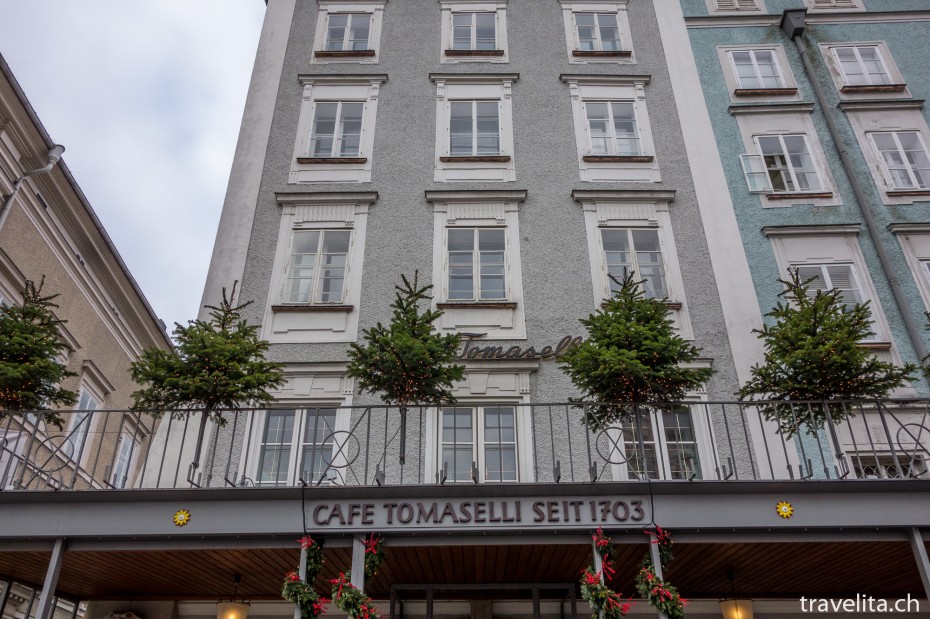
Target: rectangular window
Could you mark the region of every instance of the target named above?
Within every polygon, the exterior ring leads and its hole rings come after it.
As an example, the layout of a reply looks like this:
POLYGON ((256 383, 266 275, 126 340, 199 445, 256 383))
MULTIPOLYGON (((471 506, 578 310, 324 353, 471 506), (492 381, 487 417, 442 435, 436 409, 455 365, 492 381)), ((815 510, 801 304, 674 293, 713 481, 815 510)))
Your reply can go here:
POLYGON ((445 472, 445 481, 456 482, 518 482, 516 427, 516 414, 513 406, 483 407, 444 407, 441 412, 440 431, 440 456, 439 470, 445 472), (478 479, 473 479, 473 466, 478 472, 478 479))
POLYGON ((843 77, 844 83, 851 86, 882 85, 894 83, 893 82, 877 46, 851 46, 847 47, 835 47, 831 48, 843 77))
POLYGON ((90 425, 92 420, 91 413, 99 407, 97 399, 86 389, 81 389, 79 400, 74 413, 72 413, 69 428, 68 439, 70 446, 63 449, 71 459, 79 460, 84 452, 90 425))
POLYGON ((310 157, 345 157, 356 158, 360 156, 360 148, 364 102, 317 102, 315 107, 310 144, 310 157))
POLYGON ((126 487, 128 482, 132 464, 139 446, 130 433, 124 432, 121 435, 113 471, 111 484, 114 488, 121 489, 126 487))
POLYGON ((616 13, 596 13, 578 12, 573 14, 578 43, 578 49, 584 51, 621 51, 620 31, 616 13))
POLYGON ((841 298, 844 304, 849 307, 863 302, 863 295, 855 277, 852 265, 844 264, 832 264, 828 265, 810 265, 798 266, 798 272, 802 281, 812 279, 808 293, 812 296, 818 291, 825 291, 836 288, 841 292, 841 298))
POLYGON ((449 228, 448 233, 448 297, 450 301, 475 300, 501 300, 507 297, 506 267, 505 256, 506 247, 505 230, 501 228, 449 228))
POLYGON ((370 49, 369 42, 372 15, 368 13, 351 13, 347 14, 329 14, 328 19, 326 33, 325 51, 358 51, 370 49))
POLYGON ((755 50, 735 50, 728 53, 733 64, 738 83, 738 87, 742 89, 772 89, 785 87, 777 61, 775 51, 770 49, 759 49, 755 50))
POLYGON ((807 0, 808 3, 811 9, 820 10, 818 9, 829 10, 862 10, 862 0, 807 0))
POLYGON ((650 479, 681 479, 702 478, 698 441, 690 409, 683 407, 670 411, 657 411, 651 414, 644 413, 639 422, 634 419, 623 421, 622 428, 624 450, 627 457, 626 472, 628 479, 642 479, 647 473, 650 479), (642 426, 642 445, 640 445, 638 427, 642 426))
POLYGON ((450 156, 496 156, 501 154, 500 139, 500 113, 498 101, 451 101, 450 106, 450 156))
POLYGON ((885 169, 891 185, 895 189, 927 189, 930 185, 930 161, 919 133, 915 131, 897 131, 895 132, 874 132, 869 135, 885 169))
POLYGON ((756 0, 714 0, 714 10, 719 11, 739 11, 743 10, 752 11, 756 11, 760 10, 756 0))
POLYGON ((855 475, 858 478, 872 479, 885 478, 926 478, 928 472, 926 458, 923 454, 897 452, 896 454, 879 454, 864 452, 857 452, 848 455, 852 462, 855 475))
POLYGON ((643 154, 638 131, 633 102, 615 101, 585 101, 584 104, 589 134, 591 154, 600 155, 634 156, 643 154))
POLYGON ((452 12, 452 50, 497 50, 496 26, 497 14, 482 12, 452 12))
MULTIPOLYGON (((644 291, 647 298, 663 299, 668 295, 665 272, 658 231, 654 229, 637 229, 601 228, 601 237, 607 272, 611 277, 621 281, 627 272, 633 272, 644 281, 644 291)), ((611 293, 620 287, 610 278, 610 287, 611 293)))
POLYGON ((346 278, 347 262, 350 246, 351 230, 298 230, 293 232, 292 244, 285 285, 284 301, 288 303, 342 303, 344 296, 344 283, 346 278))
POLYGON ((294 485, 301 479, 311 485, 331 478, 333 456, 333 435, 335 428, 336 408, 313 408, 298 410, 270 410, 266 412, 259 451, 256 485, 269 486, 294 485))
POLYGON ((809 148, 806 135, 772 135, 770 136, 756 136, 755 139, 768 174, 772 191, 776 193, 808 192, 819 191, 823 188, 809 148))

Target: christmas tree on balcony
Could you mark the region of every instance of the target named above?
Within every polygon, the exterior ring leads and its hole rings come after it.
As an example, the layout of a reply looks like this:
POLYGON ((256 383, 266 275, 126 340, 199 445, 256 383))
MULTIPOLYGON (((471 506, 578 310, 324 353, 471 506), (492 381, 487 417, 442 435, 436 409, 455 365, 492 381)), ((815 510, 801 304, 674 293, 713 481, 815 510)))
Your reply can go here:
POLYGON ((765 401, 758 406, 766 418, 777 422, 781 431, 790 436, 805 428, 808 433, 814 433, 826 423, 828 416, 836 423, 846 418, 849 407, 843 402, 884 398, 894 389, 906 384, 916 368, 912 363, 899 367, 878 359, 860 343, 873 335, 871 313, 868 302, 851 304, 845 302, 840 289, 812 290, 813 278, 802 281, 797 269, 789 269, 789 279, 780 281, 785 287, 775 308, 767 314, 775 323, 753 331, 763 340, 765 352, 764 362, 751 368, 752 378, 737 392, 740 399, 758 398, 765 401))
POLYGON ((627 272, 622 280, 610 277, 619 286, 601 309, 580 321, 587 331, 587 338, 560 358, 561 366, 584 397, 571 400, 584 408, 588 429, 595 431, 627 419, 637 411, 639 405, 663 407, 682 400, 688 392, 701 386, 713 373, 712 368, 686 367, 696 360, 700 351, 677 334, 664 299, 647 298, 641 288, 643 281, 635 279, 635 273, 627 272))

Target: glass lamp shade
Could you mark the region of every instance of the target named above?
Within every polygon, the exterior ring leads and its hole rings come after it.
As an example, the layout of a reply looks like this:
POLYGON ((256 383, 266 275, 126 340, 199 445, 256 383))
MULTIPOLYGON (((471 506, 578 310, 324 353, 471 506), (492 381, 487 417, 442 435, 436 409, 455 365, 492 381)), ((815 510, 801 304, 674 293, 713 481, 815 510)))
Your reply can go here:
POLYGON ((753 609, 751 600, 739 599, 724 600, 719 602, 721 612, 724 619, 753 619, 753 609))
POLYGON ((242 602, 229 601, 216 603, 216 615, 217 619, 246 619, 250 607, 250 603, 242 602))

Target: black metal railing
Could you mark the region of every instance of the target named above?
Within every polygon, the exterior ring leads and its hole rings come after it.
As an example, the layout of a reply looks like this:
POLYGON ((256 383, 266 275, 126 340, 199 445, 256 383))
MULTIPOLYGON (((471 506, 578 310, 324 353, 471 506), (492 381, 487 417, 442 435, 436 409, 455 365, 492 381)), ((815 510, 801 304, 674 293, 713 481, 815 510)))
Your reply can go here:
POLYGON ((401 441, 401 410, 389 406, 299 407, 225 411, 209 424, 199 454, 197 448, 203 412, 57 411, 65 421, 61 429, 44 421, 42 413, 0 413, 0 488, 7 490, 50 490, 357 485, 412 485, 478 483, 587 483, 649 479, 690 481, 783 479, 809 480, 930 478, 930 400, 885 401, 779 403, 779 422, 765 418, 773 403, 690 401, 662 408, 639 405, 618 421, 593 429, 582 410, 571 404, 459 404, 447 407, 408 407, 401 441))

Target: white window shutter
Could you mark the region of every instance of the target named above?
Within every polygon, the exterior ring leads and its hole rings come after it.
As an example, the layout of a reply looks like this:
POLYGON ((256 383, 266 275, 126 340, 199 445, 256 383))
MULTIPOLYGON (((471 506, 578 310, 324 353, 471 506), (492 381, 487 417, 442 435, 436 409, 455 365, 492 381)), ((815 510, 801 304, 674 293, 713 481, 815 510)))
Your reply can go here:
POLYGON ((753 154, 742 154, 740 159, 745 179, 750 193, 768 193, 772 192, 771 183, 762 156, 753 154))
POLYGON ((751 11, 758 10, 757 0, 715 0, 715 8, 719 11, 734 11, 747 10, 751 11))
POLYGON ((813 0, 812 8, 819 9, 859 8, 858 0, 813 0))

